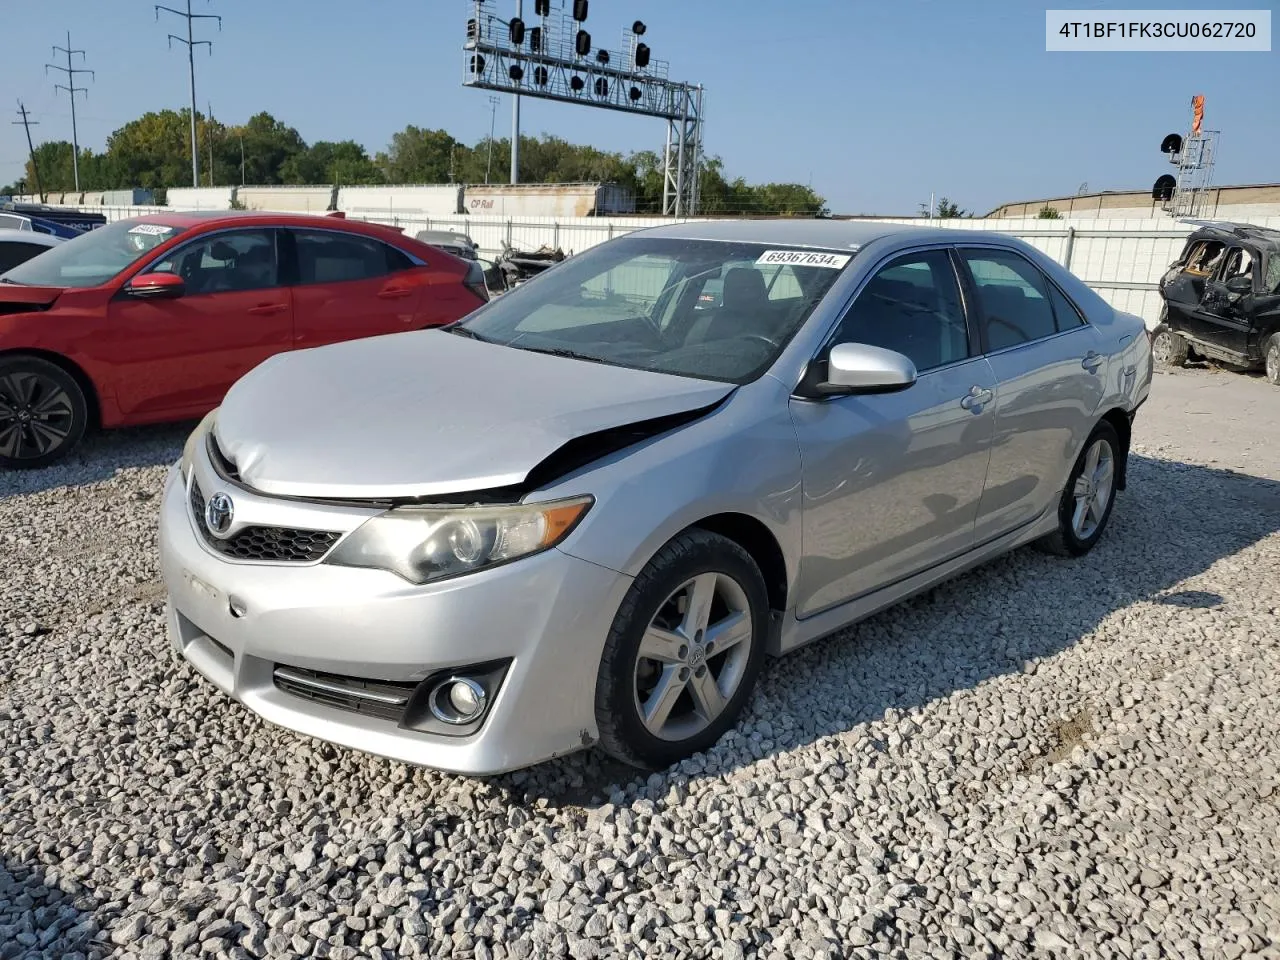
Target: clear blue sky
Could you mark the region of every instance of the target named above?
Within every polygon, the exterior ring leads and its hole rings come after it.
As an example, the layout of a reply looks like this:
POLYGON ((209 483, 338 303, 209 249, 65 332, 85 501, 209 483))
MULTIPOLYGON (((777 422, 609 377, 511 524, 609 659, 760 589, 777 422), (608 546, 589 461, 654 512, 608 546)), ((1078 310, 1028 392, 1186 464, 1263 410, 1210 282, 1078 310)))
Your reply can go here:
MULTIPOLYGON (((991 0, 591 0, 588 28, 616 50, 624 23, 645 19, 654 56, 670 61, 672 77, 706 85, 706 149, 723 157, 728 174, 754 180, 811 182, 837 213, 914 213, 933 190, 981 213, 1003 202, 1094 189, 1146 188, 1169 167, 1157 150, 1164 133, 1186 130, 1191 95, 1206 94, 1206 127, 1223 131, 1216 176, 1217 184, 1280 181, 1280 51, 1245 53, 1045 53, 1044 7, 1077 7, 1095 12, 1138 3, 991 0)), ((224 16, 221 34, 210 21, 200 31, 215 41, 212 57, 197 51, 198 105, 229 124, 264 109, 297 128, 306 140, 354 138, 374 153, 407 124, 442 128, 469 143, 488 134, 488 93, 462 87, 462 36, 471 3, 460 0, 195 0, 194 11, 224 16)), ((0 104, 7 122, 21 97, 39 122, 40 139, 71 138, 67 95, 55 92, 43 65, 68 28, 96 75, 78 109, 81 145, 101 150, 110 132, 147 110, 182 107, 189 101, 185 52, 166 47, 166 34, 182 25, 144 0, 31 0, 6 4, 0 62, 0 104)), ((624 152, 661 146, 662 121, 524 99, 523 129, 624 152)), ((26 151, 21 127, 0 122, 0 185, 19 176, 26 151)), ((1169 4, 1189 8, 1274 7, 1275 1, 1169 4)), ((500 135, 511 131, 507 98, 497 113, 500 135)), ((514 0, 489 0, 500 8, 514 8, 514 0)))

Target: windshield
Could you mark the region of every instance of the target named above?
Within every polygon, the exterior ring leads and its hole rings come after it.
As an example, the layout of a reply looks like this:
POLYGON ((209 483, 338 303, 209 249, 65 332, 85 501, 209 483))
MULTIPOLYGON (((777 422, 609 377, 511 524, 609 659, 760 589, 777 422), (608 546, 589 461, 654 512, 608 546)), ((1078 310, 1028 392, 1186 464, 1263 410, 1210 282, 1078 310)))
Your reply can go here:
POLYGON ((645 237, 625 238, 592 248, 553 267, 535 281, 505 294, 450 330, 460 334, 523 349, 568 355, 619 366, 741 384, 755 379, 766 371, 852 258, 854 252, 791 248, 779 249, 762 244, 645 237))
POLYGON ((12 269, 0 276, 0 281, 25 285, 81 288, 92 287, 105 283, 160 244, 182 232, 185 228, 151 222, 124 220, 97 228, 67 241, 12 269))

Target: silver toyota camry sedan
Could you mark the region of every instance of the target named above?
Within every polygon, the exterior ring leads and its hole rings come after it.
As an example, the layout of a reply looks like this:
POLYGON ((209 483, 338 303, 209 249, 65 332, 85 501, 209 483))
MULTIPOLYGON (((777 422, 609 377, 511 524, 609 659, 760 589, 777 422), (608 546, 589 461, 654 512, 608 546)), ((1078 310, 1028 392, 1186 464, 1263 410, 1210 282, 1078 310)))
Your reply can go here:
POLYGON ((1141 319, 1112 309, 1080 281, 1030 246, 1007 236, 835 221, 694 222, 638 232, 582 252, 447 328, 385 336, 278 355, 245 376, 192 435, 166 483, 160 538, 173 648, 212 683, 271 722, 336 743, 417 764, 478 775, 513 769, 595 744, 631 764, 656 769, 712 745, 737 719, 764 663, 997 555, 1034 541, 1068 557, 1086 554, 1102 536, 1125 473, 1132 421, 1151 384, 1151 348, 1141 319))

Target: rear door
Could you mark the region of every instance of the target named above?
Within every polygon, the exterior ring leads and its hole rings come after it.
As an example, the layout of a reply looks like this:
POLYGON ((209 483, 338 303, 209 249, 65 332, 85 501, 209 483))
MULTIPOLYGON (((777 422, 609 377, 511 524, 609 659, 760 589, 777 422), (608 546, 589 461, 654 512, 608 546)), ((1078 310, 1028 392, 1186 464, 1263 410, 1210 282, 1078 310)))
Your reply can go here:
POLYGON ((435 280, 427 264, 376 238, 334 229, 294 229, 288 230, 293 254, 293 290, 296 313, 295 345, 298 349, 371 336, 400 332, 431 325, 431 318, 424 315, 424 291, 435 280))
POLYGON ((975 542, 985 542, 1035 520, 1058 500, 1071 467, 1093 426, 1104 391, 1109 366, 1101 336, 1087 323, 1081 310, 1028 259, 1006 248, 961 247, 960 253, 978 310, 983 347, 996 379, 995 430, 988 473, 975 528, 975 542))
POLYGON ((177 273, 186 283, 183 295, 175 299, 134 299, 122 290, 107 307, 112 357, 105 357, 118 370, 117 403, 125 416, 174 417, 199 414, 217 405, 232 384, 256 365, 275 354, 290 349, 293 333, 291 291, 280 283, 279 230, 258 228, 217 231, 190 239, 147 267, 142 273, 177 273))

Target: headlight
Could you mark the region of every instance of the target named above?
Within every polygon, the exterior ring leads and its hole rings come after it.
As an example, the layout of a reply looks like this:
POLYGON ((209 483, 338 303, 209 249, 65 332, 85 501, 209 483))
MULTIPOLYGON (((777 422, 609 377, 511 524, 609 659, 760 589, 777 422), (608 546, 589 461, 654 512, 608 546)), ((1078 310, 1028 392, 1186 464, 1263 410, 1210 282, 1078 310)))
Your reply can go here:
POLYGON ((340 543, 325 561, 330 564, 381 569, 392 572, 413 583, 420 584, 483 569, 549 549, 567 536, 593 503, 591 496, 545 503, 484 507, 400 507, 368 520, 340 543))
POLYGON ((181 474, 185 481, 190 472, 197 444, 204 442, 204 439, 216 420, 217 408, 205 416, 188 438, 185 443, 180 464, 181 474))

